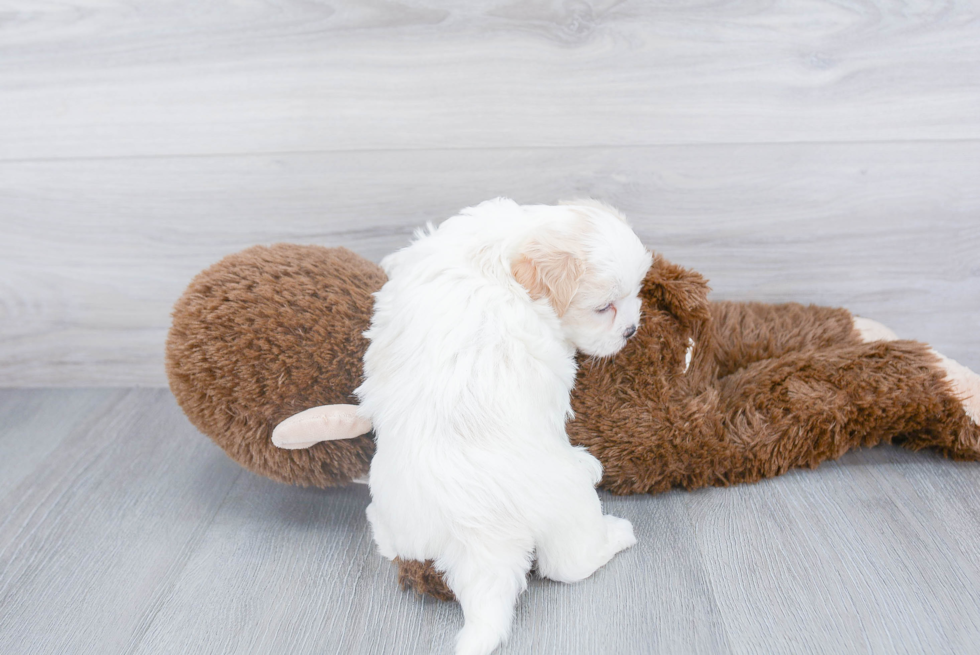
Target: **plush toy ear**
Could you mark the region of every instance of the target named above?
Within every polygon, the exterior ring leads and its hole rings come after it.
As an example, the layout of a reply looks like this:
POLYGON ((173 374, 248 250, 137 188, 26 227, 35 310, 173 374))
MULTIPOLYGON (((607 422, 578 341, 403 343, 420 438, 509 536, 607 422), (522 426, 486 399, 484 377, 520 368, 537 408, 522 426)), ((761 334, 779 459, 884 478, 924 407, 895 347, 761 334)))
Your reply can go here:
POLYGON ((372 430, 371 422, 357 415, 355 405, 338 404, 313 407, 290 417, 279 423, 273 430, 272 441, 275 446, 284 449, 305 449, 324 441, 352 439, 372 430))
POLYGON ((547 297, 559 317, 564 315, 578 289, 580 281, 585 272, 584 262, 577 253, 576 244, 566 237, 548 236, 542 239, 534 238, 526 244, 512 262, 511 269, 513 275, 535 300, 547 297))
POLYGON ((685 324, 708 320, 711 316, 707 297, 710 290, 707 282, 701 274, 669 262, 660 255, 656 255, 644 283, 643 294, 652 305, 673 314, 685 324))

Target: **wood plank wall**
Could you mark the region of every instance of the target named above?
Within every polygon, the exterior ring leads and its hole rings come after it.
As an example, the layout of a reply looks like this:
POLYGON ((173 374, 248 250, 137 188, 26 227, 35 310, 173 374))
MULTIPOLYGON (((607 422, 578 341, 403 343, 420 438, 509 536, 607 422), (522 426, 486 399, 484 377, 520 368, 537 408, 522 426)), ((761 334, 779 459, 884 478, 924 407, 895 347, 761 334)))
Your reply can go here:
POLYGON ((530 204, 589 194, 622 207, 649 246, 708 275, 719 298, 815 302, 849 307, 980 369, 980 2, 874 1, 736 2, 436 1, 231 0, 0 0, 0 386, 164 385, 163 346, 171 306, 196 271, 247 245, 283 241, 347 246, 374 260, 404 243, 414 227, 490 197, 505 195, 530 204))

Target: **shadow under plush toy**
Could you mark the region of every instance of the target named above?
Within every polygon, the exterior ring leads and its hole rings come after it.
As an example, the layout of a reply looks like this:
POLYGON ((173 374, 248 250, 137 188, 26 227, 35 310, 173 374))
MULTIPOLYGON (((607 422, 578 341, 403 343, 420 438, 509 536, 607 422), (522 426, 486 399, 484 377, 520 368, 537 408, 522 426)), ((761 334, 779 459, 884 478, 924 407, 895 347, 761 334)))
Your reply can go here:
MULTIPOLYGON (((656 257, 642 288, 643 318, 638 333, 616 357, 599 363, 581 362, 571 402, 576 416, 567 429, 571 442, 586 447, 605 467, 600 486, 616 494, 647 493, 752 482, 839 457, 852 448, 893 441, 913 450, 932 448, 954 459, 980 460, 980 377, 921 343, 899 340, 885 327, 836 308, 707 301, 708 287, 702 276, 656 257)), ((353 390, 359 385, 374 292, 386 281, 381 268, 344 248, 283 245, 252 248, 227 257, 197 276, 175 306, 165 357, 171 389, 192 423, 247 469, 281 482, 322 487, 345 485, 366 476, 374 449, 370 426, 354 415, 353 390)), ((399 561, 399 581, 405 586, 444 600, 453 596, 431 562, 399 561)))

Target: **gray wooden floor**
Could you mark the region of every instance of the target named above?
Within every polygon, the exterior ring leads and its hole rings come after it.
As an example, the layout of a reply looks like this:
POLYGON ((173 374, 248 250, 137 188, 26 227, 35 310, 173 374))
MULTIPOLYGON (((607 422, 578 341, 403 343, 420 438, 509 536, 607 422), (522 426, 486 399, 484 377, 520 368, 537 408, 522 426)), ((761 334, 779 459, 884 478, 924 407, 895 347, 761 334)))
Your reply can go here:
MULTIPOLYGON (((190 426, 164 389, 0 390, 0 653, 448 653, 462 618, 458 605, 424 600, 396 588, 393 567, 374 551, 363 513, 369 496, 363 486, 326 491, 288 487, 244 472, 190 426)), ((980 465, 946 462, 934 455, 883 447, 847 455, 837 462, 751 486, 622 498, 602 495, 608 511, 632 519, 640 542, 583 583, 571 586, 534 580, 520 602, 512 640, 501 654, 742 653, 977 653, 980 625, 980 465)))

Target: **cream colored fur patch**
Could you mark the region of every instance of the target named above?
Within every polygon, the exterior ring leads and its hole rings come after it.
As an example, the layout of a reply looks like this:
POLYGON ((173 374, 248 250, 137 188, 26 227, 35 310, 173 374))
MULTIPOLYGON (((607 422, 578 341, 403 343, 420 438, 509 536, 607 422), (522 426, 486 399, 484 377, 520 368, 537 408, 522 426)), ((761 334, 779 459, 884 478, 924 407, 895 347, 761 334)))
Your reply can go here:
POLYGON ((961 364, 948 358, 934 350, 930 350, 939 358, 942 367, 946 372, 946 377, 951 384, 954 394, 961 400, 964 410, 974 423, 980 425, 980 376, 961 364))
POLYGON ((855 328, 860 334, 862 341, 866 343, 878 341, 892 341, 900 339, 893 331, 882 324, 876 321, 870 319, 854 316, 853 323, 855 328))

